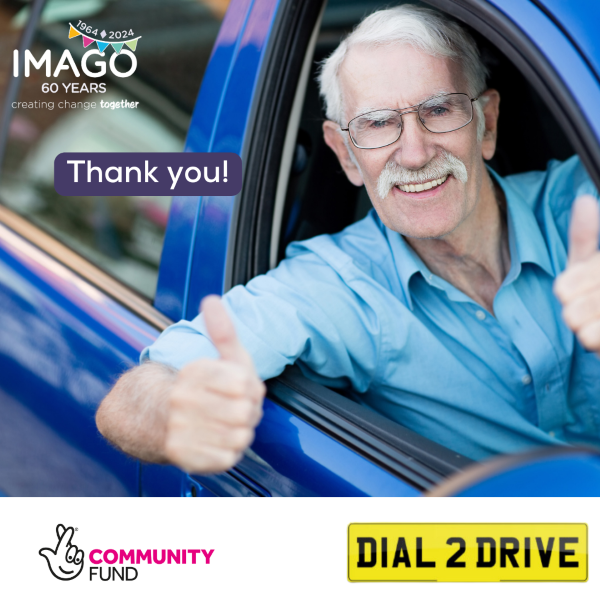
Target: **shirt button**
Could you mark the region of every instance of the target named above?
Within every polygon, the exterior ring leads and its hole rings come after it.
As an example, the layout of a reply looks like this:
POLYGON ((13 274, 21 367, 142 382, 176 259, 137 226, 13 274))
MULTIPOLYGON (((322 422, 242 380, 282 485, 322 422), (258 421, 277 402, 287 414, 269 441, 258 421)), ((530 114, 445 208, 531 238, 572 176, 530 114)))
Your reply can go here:
POLYGON ((553 431, 549 431, 548 433, 550 434, 548 435, 554 438, 555 436, 555 432, 553 431))
POLYGON ((477 319, 481 320, 481 321, 485 320, 486 316, 484 312, 485 311, 479 310, 475 312, 477 319))
POLYGON ((545 389, 548 393, 550 390, 550 384, 546 384, 545 387, 545 389))
POLYGON ((531 376, 527 374, 528 375, 524 375, 521 380, 524 385, 527 385, 531 383, 532 381, 532 380, 531 376))

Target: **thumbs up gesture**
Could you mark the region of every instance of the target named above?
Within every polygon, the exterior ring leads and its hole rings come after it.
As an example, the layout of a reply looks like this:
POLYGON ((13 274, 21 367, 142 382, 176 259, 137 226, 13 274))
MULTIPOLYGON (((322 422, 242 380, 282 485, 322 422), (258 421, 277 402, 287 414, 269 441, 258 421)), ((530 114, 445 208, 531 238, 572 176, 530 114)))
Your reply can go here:
POLYGON ((600 254, 598 247, 600 228, 600 211, 597 200, 591 196, 586 195, 578 198, 573 205, 569 236, 568 262, 566 270, 556 279, 554 287, 555 294, 563 305, 563 317, 566 323, 575 333, 583 346, 590 351, 600 352, 600 254))
POLYGON ((168 459, 188 472, 210 473, 223 471, 235 465, 254 438, 254 430, 262 416, 262 403, 266 388, 256 374, 252 360, 237 338, 233 324, 219 298, 211 295, 204 300, 201 307, 209 336, 220 355, 220 359, 200 359, 185 366, 179 373, 170 393, 166 407, 167 413, 167 423, 165 439, 165 452, 168 459))

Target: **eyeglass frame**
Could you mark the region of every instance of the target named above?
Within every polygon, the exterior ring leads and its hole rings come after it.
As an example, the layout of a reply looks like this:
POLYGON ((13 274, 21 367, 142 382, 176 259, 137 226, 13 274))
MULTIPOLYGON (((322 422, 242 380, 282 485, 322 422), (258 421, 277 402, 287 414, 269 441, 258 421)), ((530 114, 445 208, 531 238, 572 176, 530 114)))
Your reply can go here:
POLYGON ((360 149, 377 149, 389 146, 397 142, 400 138, 404 128, 402 116, 406 114, 417 113, 418 119, 425 129, 431 133, 449 133, 461 129, 469 124, 473 121, 474 112, 473 107, 473 102, 479 100, 480 96, 473 98, 469 98, 469 94, 462 92, 452 92, 450 93, 441 93, 428 98, 418 104, 407 107, 396 109, 386 108, 371 110, 354 117, 348 122, 348 127, 343 129, 340 125, 340 131, 347 131, 354 146, 360 149), (470 99, 471 104, 471 119, 461 126, 451 130, 443 132, 434 132, 428 129, 419 115, 419 110, 422 105, 436 98, 450 95, 463 95, 470 99), (401 127, 397 138, 393 141, 382 146, 370 147, 359 146, 350 132, 350 125, 354 120, 364 116, 373 112, 383 111, 381 110, 387 110, 395 112, 399 112, 401 127), (407 109, 415 109, 413 110, 405 110, 407 109))

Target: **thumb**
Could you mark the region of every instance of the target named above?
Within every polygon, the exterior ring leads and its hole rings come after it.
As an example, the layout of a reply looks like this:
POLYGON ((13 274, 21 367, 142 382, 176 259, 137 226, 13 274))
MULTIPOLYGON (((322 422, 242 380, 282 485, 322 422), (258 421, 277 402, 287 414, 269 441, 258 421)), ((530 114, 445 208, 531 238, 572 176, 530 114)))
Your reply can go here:
POLYGON ((571 216, 571 222, 569 228, 569 238, 568 261, 570 265, 579 262, 584 261, 591 257, 598 249, 598 241, 600 230, 600 211, 598 206, 598 202, 592 195, 583 195, 576 199, 573 205, 571 216))
POLYGON ((39 554, 45 558, 49 564, 51 563, 51 559, 55 554, 55 553, 52 549, 48 548, 43 548, 39 550, 39 554))
POLYGON ((206 297, 201 304, 201 309, 209 336, 222 358, 245 366, 249 366, 254 369, 253 361, 240 342, 236 334, 234 326, 223 304, 218 296, 212 295, 206 297))

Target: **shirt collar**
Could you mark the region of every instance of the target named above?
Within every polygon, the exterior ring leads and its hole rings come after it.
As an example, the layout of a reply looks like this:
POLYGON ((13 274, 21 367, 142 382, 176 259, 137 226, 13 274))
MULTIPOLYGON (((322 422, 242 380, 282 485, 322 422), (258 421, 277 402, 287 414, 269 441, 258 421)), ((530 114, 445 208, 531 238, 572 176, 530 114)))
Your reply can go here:
POLYGON ((524 198, 521 188, 511 182, 509 178, 502 178, 492 169, 488 167, 490 173, 503 190, 507 202, 509 245, 511 256, 511 271, 513 271, 513 266, 518 267, 517 277, 521 266, 525 263, 535 264, 551 276, 556 275, 552 266, 546 241, 531 206, 527 201, 531 202, 531 198, 524 198))
MULTIPOLYGON (((551 276, 555 276, 546 243, 534 214, 518 189, 488 166, 488 170, 501 187, 505 195, 507 206, 507 219, 511 267, 503 285, 508 285, 518 277, 524 263, 536 264, 551 276)), ((391 230, 384 226, 393 253, 395 265, 408 306, 412 309, 412 301, 409 291, 409 284, 413 274, 420 273, 429 284, 444 290, 452 300, 465 299, 464 294, 442 279, 432 273, 418 255, 400 234, 391 230)))
POLYGON ((406 303, 412 311, 413 307, 412 300, 409 289, 409 284, 413 275, 420 273, 429 284, 433 284, 434 277, 438 278, 433 274, 414 250, 406 241, 404 237, 398 233, 389 229, 384 226, 388 237, 394 259, 394 261, 404 295, 406 303))

